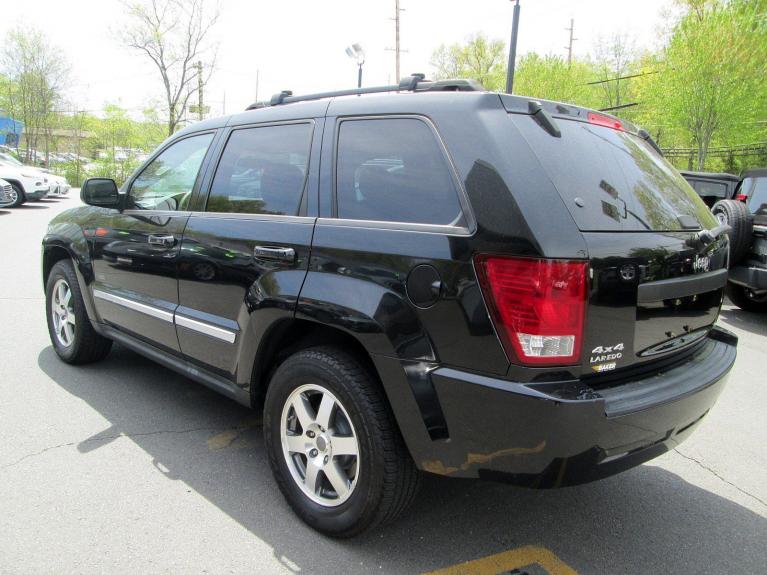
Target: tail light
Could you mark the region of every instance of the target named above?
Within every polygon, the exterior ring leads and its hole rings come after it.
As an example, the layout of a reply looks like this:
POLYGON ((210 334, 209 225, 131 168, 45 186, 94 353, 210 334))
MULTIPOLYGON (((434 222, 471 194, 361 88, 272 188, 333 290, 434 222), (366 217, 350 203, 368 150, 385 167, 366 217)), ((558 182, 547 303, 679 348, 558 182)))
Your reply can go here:
POLYGON ((744 194, 739 194, 735 196, 735 200, 742 202, 747 202, 748 196, 744 194))
POLYGON ((509 358, 523 365, 564 365, 578 363, 582 343, 587 291, 587 262, 573 261, 515 258, 491 255, 477 255, 474 261, 482 289, 498 334, 509 358))
POLYGON ((624 129, 622 123, 617 119, 607 115, 600 114, 593 112, 589 112, 587 118, 589 123, 596 125, 610 128, 621 131, 624 129))

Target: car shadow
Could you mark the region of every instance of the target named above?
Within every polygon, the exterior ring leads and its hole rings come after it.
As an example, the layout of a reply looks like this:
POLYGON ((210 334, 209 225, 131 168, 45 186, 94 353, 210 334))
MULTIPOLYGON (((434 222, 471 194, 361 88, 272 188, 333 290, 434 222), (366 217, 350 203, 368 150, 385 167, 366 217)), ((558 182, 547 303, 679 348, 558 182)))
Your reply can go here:
POLYGON ((41 209, 49 209, 49 205, 41 204, 42 200, 38 200, 32 204, 28 201, 20 205, 15 208, 16 210, 41 209))
POLYGON ((500 484, 426 476, 418 501, 399 521, 366 535, 346 542, 323 537, 302 524, 292 513, 273 482, 265 454, 259 415, 118 345, 107 359, 97 364, 75 368, 60 361, 50 346, 38 355, 38 366, 63 389, 81 399, 110 422, 104 430, 76 445, 80 453, 98 450, 118 437, 127 436, 151 457, 157 472, 174 481, 181 481, 271 547, 275 559, 302 573, 420 573, 528 545, 545 547, 580 573, 763 573, 767 519, 731 501, 693 485, 663 468, 647 465, 596 483, 552 491, 533 491, 500 484))
POLYGON ((4 210, 0 209, 0 216, 4 215, 8 215, 12 212, 11 211, 7 210, 4 210))

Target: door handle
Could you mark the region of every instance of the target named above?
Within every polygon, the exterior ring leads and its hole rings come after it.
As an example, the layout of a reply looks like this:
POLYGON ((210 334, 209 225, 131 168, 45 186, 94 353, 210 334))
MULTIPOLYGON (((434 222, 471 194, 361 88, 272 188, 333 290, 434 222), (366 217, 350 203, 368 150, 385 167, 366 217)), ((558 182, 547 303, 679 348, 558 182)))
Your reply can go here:
POLYGON ((266 246, 255 246, 253 252, 256 259, 267 259, 291 262, 295 261, 295 251, 293 248, 266 246))
POLYGON ((151 235, 151 233, 148 237, 148 243, 153 245, 168 247, 175 245, 175 237, 172 235, 151 235))

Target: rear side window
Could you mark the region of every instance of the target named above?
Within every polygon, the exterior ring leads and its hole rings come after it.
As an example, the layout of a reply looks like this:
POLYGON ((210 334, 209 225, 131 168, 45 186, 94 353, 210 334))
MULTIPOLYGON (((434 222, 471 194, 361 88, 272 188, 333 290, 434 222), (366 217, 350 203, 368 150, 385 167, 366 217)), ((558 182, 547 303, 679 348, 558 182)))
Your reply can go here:
POLYGON ((630 133, 572 120, 556 120, 561 132, 561 138, 553 137, 528 116, 509 114, 513 121, 532 148, 541 164, 546 177, 551 180, 581 231, 675 231, 683 229, 680 216, 692 216, 702 227, 711 228, 717 224, 707 207, 681 175, 643 140, 630 133))
POLYGON ((700 196, 713 197, 723 199, 727 197, 727 184, 707 181, 696 181, 694 187, 700 196))
POLYGON ((336 190, 338 217, 348 219, 440 225, 466 226, 457 192, 447 160, 431 128, 423 121, 413 118, 390 118, 392 119, 351 120, 343 121, 340 126, 337 155, 336 190))
POLYGON ((214 177, 206 208, 208 212, 217 212, 286 215, 297 215, 306 179, 313 125, 306 123, 241 129, 235 130, 229 138, 214 177))

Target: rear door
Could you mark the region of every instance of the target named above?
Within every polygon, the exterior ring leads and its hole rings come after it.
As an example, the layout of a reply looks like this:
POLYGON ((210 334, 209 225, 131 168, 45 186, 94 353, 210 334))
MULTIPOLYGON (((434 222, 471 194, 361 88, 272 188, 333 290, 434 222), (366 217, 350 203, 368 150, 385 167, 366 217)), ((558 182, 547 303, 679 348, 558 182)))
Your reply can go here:
POLYGON ((95 280, 93 291, 95 304, 102 320, 140 338, 173 352, 180 351, 172 316, 178 304, 178 288, 176 269, 183 231, 189 216, 189 204, 193 192, 199 184, 200 170, 214 137, 214 131, 192 135, 170 143, 132 180, 127 191, 127 209, 121 212, 109 210, 97 226, 86 232, 92 237, 95 280))
POLYGON ((557 119, 562 137, 553 137, 527 116, 519 115, 512 120, 533 149, 585 239, 590 259, 590 288, 582 366, 588 373, 608 371, 654 359, 678 350, 702 337, 717 319, 725 284, 728 247, 724 236, 706 248, 698 239, 699 230, 713 228, 718 224, 703 202, 675 169, 638 136, 625 131, 581 121, 557 119))
POLYGON ((238 359, 245 348, 251 357, 264 330, 275 318, 292 315, 307 269, 315 217, 319 158, 312 152, 313 142, 318 149, 324 120, 319 118, 287 123, 243 126, 228 131, 222 138, 225 143, 214 173, 206 179, 207 196, 202 197, 200 210, 192 214, 186 226, 178 262, 179 278, 179 306, 175 315, 180 349, 186 357, 224 376, 233 377, 238 370, 238 359))

